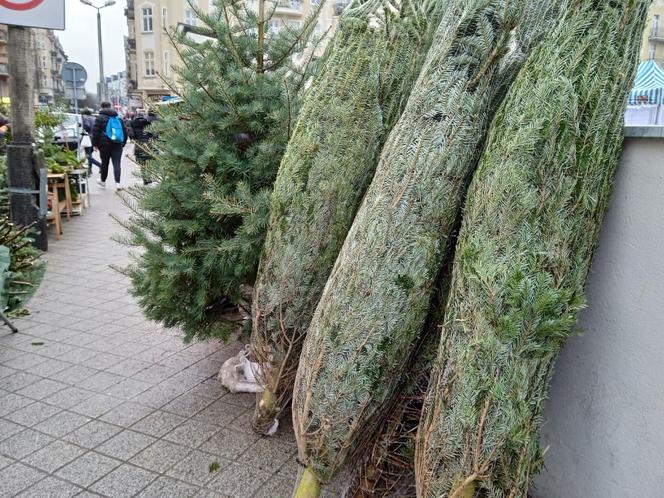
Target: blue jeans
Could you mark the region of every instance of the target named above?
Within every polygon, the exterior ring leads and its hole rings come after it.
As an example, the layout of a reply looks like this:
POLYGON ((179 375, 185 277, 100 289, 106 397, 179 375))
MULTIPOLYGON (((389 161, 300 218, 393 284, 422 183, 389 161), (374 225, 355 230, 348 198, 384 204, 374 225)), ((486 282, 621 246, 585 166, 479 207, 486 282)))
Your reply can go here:
POLYGON ((100 169, 101 173, 101 181, 105 182, 108 176, 109 162, 112 161, 114 173, 114 177, 116 184, 120 184, 121 174, 121 159, 123 150, 123 146, 120 144, 113 144, 109 145, 105 145, 99 148, 101 163, 100 169))
POLYGON ((91 173, 92 171, 92 166, 94 165, 100 168, 101 168, 101 163, 94 158, 93 155, 93 147, 85 147, 85 152, 88 163, 89 168, 88 168, 91 173))

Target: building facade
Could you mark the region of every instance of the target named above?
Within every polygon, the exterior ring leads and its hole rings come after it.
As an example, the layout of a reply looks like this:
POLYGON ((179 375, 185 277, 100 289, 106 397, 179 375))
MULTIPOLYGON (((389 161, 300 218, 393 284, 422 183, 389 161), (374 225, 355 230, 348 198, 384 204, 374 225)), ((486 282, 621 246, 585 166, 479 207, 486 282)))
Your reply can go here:
POLYGON ((643 41, 641 53, 641 61, 654 60, 662 67, 664 67, 664 0, 654 0, 651 7, 643 37, 643 41))
POLYGON ((55 103, 57 98, 65 98, 64 85, 61 75, 62 65, 67 61, 67 57, 59 40, 52 30, 33 28, 31 31, 31 43, 34 56, 34 66, 35 70, 34 79, 34 85, 35 103, 38 105, 46 105, 55 103))
POLYGON ((126 108, 129 103, 128 98, 127 71, 123 71, 113 75, 105 77, 106 91, 108 101, 118 110, 126 108))
MULTIPOLYGON (((158 100, 177 92, 178 84, 172 68, 179 63, 179 58, 171 43, 167 30, 181 25, 196 26, 198 22, 194 11, 186 0, 127 0, 127 7, 125 11, 129 33, 125 41, 128 89, 130 107, 140 107, 146 102, 158 100)), ((274 32, 286 27, 301 27, 304 21, 322 0, 268 0, 266 11, 274 10, 274 15, 269 23, 268 29, 274 32)), ((334 29, 337 19, 351 0, 335 0, 326 2, 320 14, 314 33, 321 35, 334 29)), ((214 0, 197 0, 197 8, 208 13, 214 8, 214 0)), ((258 0, 246 0, 247 8, 258 10, 258 0)))

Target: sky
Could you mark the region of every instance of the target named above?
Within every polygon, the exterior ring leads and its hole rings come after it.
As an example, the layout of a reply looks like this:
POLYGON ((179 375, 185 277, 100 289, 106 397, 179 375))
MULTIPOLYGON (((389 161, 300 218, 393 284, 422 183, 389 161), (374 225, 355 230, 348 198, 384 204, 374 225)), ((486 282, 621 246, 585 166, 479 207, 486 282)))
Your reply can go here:
MULTIPOLYGON (((65 31, 55 31, 62 44, 69 61, 78 63, 84 66, 88 74, 86 88, 88 92, 96 93, 96 84, 99 78, 98 65, 98 58, 96 9, 83 4, 78 0, 65 0, 66 18, 65 31)), ((101 9, 104 68, 105 77, 125 70, 124 37, 127 33, 127 24, 124 16, 125 0, 116 0, 117 4, 101 9)), ((105 0, 91 0, 96 5, 102 5, 105 0)))

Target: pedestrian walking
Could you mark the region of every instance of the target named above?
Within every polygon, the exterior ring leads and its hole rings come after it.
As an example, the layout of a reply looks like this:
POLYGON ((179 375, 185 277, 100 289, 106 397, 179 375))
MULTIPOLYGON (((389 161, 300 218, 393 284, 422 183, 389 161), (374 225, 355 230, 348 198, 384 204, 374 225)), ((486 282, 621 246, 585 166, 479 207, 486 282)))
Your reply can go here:
POLYGON ((101 109, 93 127, 91 139, 93 146, 99 150, 101 159, 100 178, 97 182, 102 188, 106 188, 106 181, 108 174, 109 162, 113 162, 113 169, 116 186, 116 190, 122 190, 121 183, 121 161, 123 149, 126 144, 128 136, 126 127, 123 122, 119 117, 117 112, 112 107, 110 102, 102 102, 101 109))
POLYGON ((144 185, 151 183, 151 180, 145 166, 147 161, 151 156, 149 149, 150 144, 154 140, 155 135, 151 130, 151 124, 158 119, 153 111, 150 109, 146 115, 138 113, 132 120, 130 129, 135 145, 134 154, 137 164, 139 164, 144 185))
POLYGON ((90 109, 84 109, 82 112, 82 123, 83 129, 81 141, 81 146, 83 147, 88 163, 88 172, 92 174, 92 166, 94 165, 101 169, 101 162, 100 162, 92 156, 94 150, 91 137, 92 132, 95 122, 95 120, 90 109))

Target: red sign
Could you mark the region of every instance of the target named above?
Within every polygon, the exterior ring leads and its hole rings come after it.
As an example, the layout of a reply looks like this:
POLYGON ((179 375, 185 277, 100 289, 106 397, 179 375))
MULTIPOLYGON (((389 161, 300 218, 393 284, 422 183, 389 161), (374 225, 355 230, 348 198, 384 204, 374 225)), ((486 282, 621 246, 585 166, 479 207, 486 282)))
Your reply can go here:
POLYGON ((44 0, 30 0, 26 2, 17 2, 14 0, 0 0, 0 6, 13 10, 22 11, 29 10, 38 6, 43 3, 44 0))

